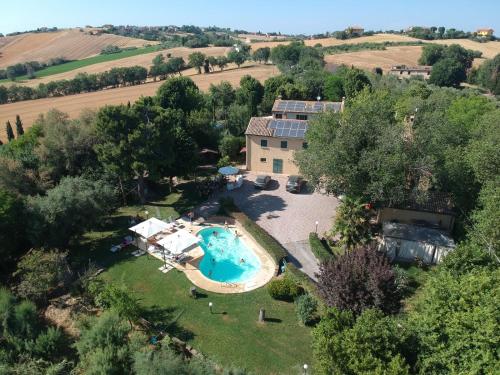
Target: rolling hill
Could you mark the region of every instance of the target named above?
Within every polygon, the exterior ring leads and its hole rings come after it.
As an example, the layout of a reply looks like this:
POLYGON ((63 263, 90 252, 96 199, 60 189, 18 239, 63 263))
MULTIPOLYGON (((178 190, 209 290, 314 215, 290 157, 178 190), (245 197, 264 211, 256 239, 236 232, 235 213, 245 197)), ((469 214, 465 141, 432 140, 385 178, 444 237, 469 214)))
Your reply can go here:
POLYGON ((28 61, 36 61, 45 62, 51 58, 62 57, 71 60, 78 60, 98 54, 105 46, 112 45, 120 47, 141 47, 147 44, 156 44, 156 42, 152 42, 141 39, 132 38, 109 34, 91 35, 89 30, 83 29, 66 29, 55 32, 33 33, 27 33, 0 38, 0 69, 7 66, 28 61))

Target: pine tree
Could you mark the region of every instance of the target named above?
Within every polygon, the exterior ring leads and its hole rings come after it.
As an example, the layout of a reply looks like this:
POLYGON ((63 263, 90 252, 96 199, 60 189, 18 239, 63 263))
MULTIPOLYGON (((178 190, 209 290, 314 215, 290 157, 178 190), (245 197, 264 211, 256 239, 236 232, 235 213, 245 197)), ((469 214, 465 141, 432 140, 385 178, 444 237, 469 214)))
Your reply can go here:
POLYGON ((10 121, 7 121, 6 124, 6 130, 7 138, 9 142, 15 138, 14 134, 10 121))
POLYGON ((15 125, 16 123, 16 129, 17 137, 18 137, 24 134, 24 131, 22 122, 19 115, 16 115, 16 120, 15 125))

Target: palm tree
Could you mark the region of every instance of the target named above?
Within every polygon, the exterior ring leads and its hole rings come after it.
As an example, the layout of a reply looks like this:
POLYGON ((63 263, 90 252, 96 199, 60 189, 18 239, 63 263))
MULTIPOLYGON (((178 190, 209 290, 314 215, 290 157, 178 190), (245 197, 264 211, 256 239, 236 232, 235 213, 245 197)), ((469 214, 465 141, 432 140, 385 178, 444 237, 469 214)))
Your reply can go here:
POLYGON ((371 238, 371 233, 369 219, 370 216, 369 209, 366 208, 366 204, 357 199, 347 197, 342 200, 341 204, 337 210, 334 225, 332 231, 334 235, 340 235, 340 242, 347 250, 352 249, 359 245, 368 243, 371 238))

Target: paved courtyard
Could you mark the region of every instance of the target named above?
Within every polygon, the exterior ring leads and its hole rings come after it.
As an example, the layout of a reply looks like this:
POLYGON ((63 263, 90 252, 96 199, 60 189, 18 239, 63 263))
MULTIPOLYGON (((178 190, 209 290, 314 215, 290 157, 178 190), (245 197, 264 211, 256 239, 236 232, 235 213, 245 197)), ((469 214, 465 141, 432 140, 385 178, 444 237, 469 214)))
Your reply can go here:
POLYGON ((285 188, 287 177, 280 175, 272 175, 272 180, 267 190, 259 190, 254 188, 253 184, 256 174, 248 171, 245 175, 243 186, 239 189, 223 194, 233 197, 237 205, 250 217, 277 239, 288 251, 292 262, 304 272, 313 278, 318 269, 317 261, 310 249, 308 241, 309 233, 315 231, 315 222, 318 221, 318 234, 330 230, 338 201, 335 197, 323 195, 316 192, 304 191, 299 194, 293 194, 286 192, 285 188))

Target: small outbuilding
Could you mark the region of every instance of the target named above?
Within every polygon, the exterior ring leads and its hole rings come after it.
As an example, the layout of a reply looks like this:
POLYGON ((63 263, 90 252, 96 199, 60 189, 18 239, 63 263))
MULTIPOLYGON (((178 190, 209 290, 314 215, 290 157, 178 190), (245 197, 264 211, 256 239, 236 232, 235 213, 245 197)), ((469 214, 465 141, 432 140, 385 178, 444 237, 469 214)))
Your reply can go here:
POLYGON ((442 192, 428 192, 422 197, 418 197, 414 195, 409 195, 407 199, 400 203, 396 204, 387 204, 383 205, 378 209, 377 216, 377 222, 381 224, 388 222, 400 223, 436 229, 451 232, 454 224, 456 214, 454 210, 454 205, 450 194, 442 192))
POLYGON ((422 260, 425 264, 438 264, 451 251, 455 248, 455 244, 452 238, 446 232, 436 229, 406 224, 386 222, 383 225, 382 235, 380 243, 380 250, 385 251, 390 259, 397 261, 412 262, 418 259, 422 260))

